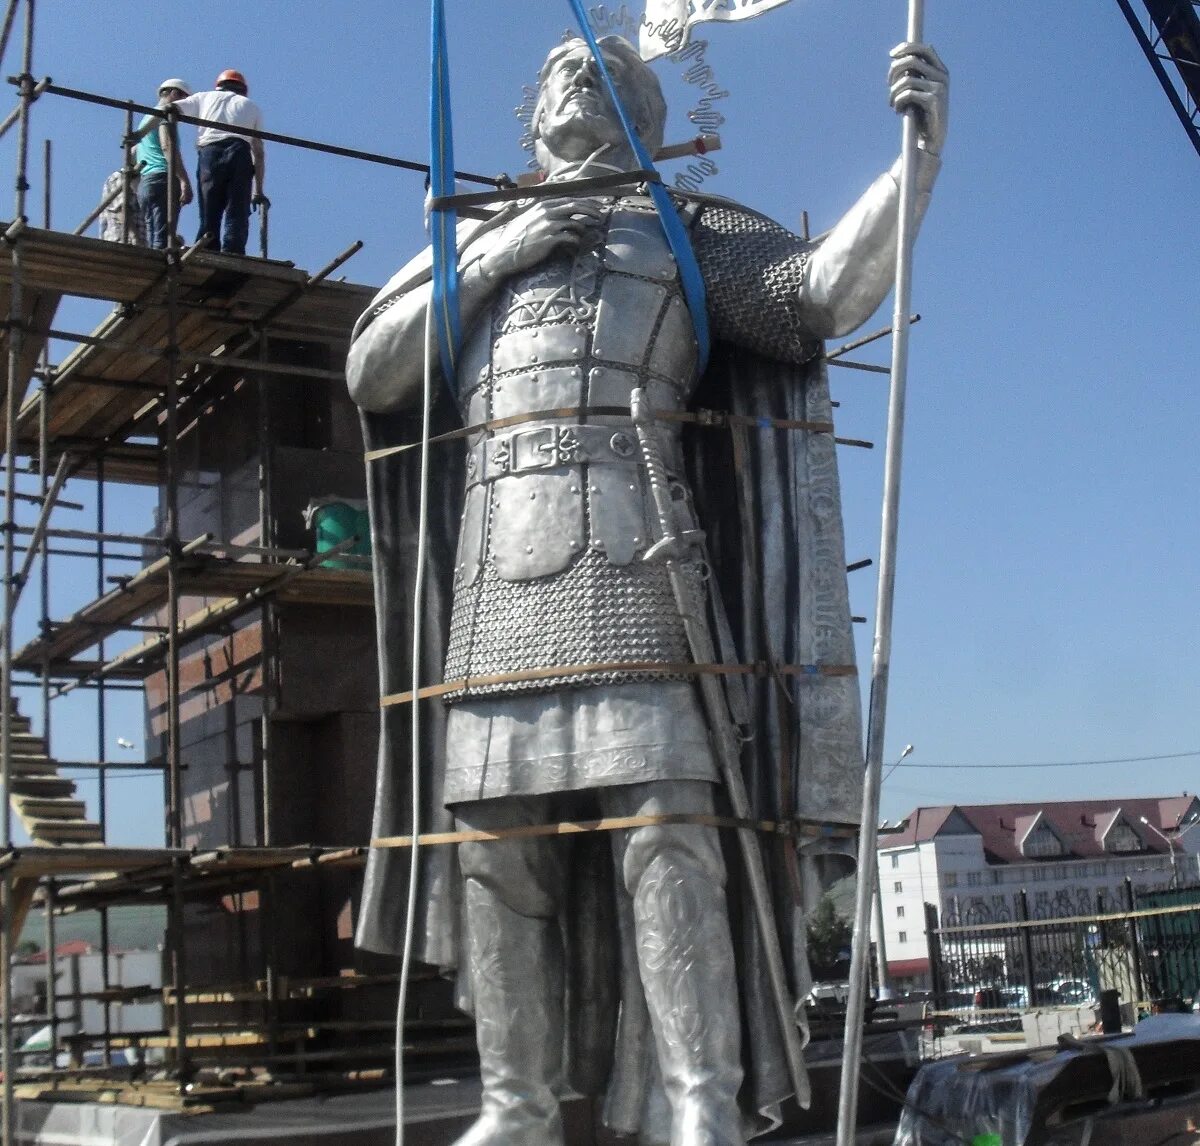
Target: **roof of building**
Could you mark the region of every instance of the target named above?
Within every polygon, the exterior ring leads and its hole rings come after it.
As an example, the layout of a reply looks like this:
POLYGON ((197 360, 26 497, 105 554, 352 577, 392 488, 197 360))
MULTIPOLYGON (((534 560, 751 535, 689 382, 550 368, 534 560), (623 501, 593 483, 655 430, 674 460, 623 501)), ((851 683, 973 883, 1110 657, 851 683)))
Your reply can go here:
POLYGON ((1180 796, 1050 802, 916 807, 897 831, 880 833, 879 846, 882 850, 912 846, 944 835, 981 835, 985 855, 989 863, 1023 863, 1035 859, 1090 858, 1131 851, 1105 843, 1109 834, 1119 823, 1127 826, 1139 840, 1139 850, 1167 854, 1169 844, 1140 821, 1143 816, 1153 828, 1169 836, 1194 817, 1200 817, 1200 799, 1186 793, 1180 796), (1033 855, 1021 849, 1024 842, 1043 832, 1056 838, 1062 849, 1055 854, 1033 855))
MULTIPOLYGON (((56 958, 62 958, 78 955, 86 955, 94 953, 95 949, 92 944, 82 939, 72 939, 56 945, 55 952, 56 958)), ((20 961, 26 964, 41 964, 47 962, 47 956, 45 950, 30 953, 20 961)))

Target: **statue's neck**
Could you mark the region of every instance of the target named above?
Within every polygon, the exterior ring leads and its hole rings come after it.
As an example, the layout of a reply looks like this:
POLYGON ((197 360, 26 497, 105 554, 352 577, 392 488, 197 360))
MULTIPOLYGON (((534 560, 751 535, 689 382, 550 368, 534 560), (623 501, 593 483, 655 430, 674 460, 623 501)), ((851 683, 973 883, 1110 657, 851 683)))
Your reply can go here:
POLYGON ((583 159, 577 160, 555 160, 547 177, 551 181, 579 179, 636 169, 636 161, 628 148, 616 148, 609 144, 605 144, 583 159))

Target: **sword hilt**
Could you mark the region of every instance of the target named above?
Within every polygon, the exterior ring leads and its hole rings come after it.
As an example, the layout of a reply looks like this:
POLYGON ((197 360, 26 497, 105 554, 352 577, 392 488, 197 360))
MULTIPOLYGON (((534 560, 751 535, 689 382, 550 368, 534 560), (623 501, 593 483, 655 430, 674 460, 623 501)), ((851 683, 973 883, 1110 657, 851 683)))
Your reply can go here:
POLYGON ((651 492, 659 522, 662 537, 645 552, 643 561, 650 563, 687 558, 704 541, 704 533, 697 529, 679 529, 671 486, 654 427, 654 413, 644 388, 638 387, 631 391, 631 415, 647 471, 651 492))

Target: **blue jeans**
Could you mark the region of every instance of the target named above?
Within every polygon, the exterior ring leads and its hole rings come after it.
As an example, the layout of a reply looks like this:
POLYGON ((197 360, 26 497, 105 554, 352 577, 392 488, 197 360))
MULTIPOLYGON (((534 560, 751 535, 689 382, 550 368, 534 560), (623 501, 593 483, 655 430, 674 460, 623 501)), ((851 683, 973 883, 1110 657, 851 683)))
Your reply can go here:
POLYGON ((253 162, 249 145, 244 139, 225 138, 200 148, 197 173, 199 211, 200 215, 198 237, 209 234, 208 248, 241 255, 245 253, 249 227, 253 162))
POLYGON ((168 244, 168 174, 164 172, 152 172, 141 174, 138 191, 138 199, 141 206, 148 247, 164 250, 168 244))

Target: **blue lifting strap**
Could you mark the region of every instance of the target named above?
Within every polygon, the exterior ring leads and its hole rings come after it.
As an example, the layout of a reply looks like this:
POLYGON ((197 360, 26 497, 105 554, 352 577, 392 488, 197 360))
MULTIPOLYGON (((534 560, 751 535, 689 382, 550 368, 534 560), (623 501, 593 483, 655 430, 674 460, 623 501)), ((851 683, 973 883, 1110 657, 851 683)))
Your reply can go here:
MULTIPOLYGON (((461 331, 458 289, 456 234, 457 212, 451 207, 439 207, 431 212, 432 256, 432 303, 443 377, 450 388, 454 392, 461 331)), ((453 195, 455 191, 455 176, 447 52, 443 0, 432 0, 431 25, 430 159, 430 193, 434 198, 453 195)))
MULTIPOLYGON (((689 236, 665 187, 660 183, 650 183, 649 191, 679 271, 682 289, 690 312, 698 347, 699 371, 703 373, 709 357, 710 343, 705 286, 689 236)), ((582 0, 569 0, 582 33, 591 50, 639 167, 645 170, 653 170, 653 162, 636 132, 624 108, 585 12, 582 0)))

